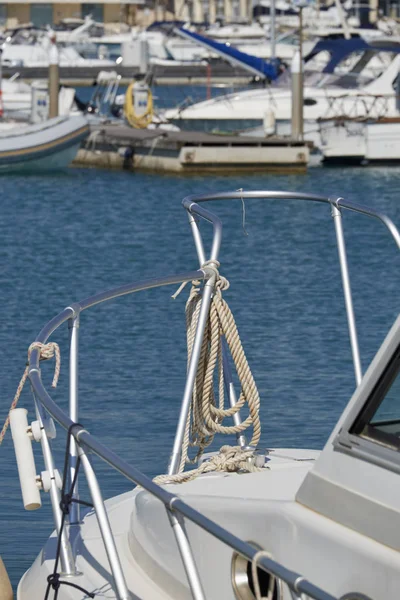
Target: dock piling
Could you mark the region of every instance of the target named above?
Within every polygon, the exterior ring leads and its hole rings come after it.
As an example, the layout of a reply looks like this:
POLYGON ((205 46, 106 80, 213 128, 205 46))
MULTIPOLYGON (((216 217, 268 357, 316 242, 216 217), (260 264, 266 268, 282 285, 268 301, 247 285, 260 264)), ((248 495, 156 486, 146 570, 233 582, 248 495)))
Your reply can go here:
POLYGON ((56 37, 53 32, 50 37, 49 64, 48 82, 49 94, 49 117, 50 119, 58 116, 59 112, 59 55, 56 43, 56 37))
POLYGON ((145 75, 147 74, 149 66, 150 59, 149 44, 147 39, 144 33, 141 32, 139 42, 139 73, 145 75))
POLYGON ((303 66, 300 52, 298 50, 293 57, 291 66, 292 88, 292 100, 291 123, 292 138, 298 140, 303 140, 303 66))

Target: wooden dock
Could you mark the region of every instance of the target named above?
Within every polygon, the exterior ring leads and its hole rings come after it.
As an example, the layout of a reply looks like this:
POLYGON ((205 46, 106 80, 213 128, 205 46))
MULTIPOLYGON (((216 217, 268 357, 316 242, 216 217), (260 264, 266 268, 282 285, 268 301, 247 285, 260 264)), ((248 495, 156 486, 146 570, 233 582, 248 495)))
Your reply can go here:
POLYGON ((218 173, 231 172, 302 172, 306 170, 309 158, 309 148, 305 143, 284 137, 260 137, 221 135, 188 131, 172 131, 164 129, 134 129, 128 126, 111 124, 99 125, 91 125, 91 132, 84 145, 80 150, 74 162, 74 165, 119 168, 133 170, 144 170, 190 174, 202 172, 218 173))

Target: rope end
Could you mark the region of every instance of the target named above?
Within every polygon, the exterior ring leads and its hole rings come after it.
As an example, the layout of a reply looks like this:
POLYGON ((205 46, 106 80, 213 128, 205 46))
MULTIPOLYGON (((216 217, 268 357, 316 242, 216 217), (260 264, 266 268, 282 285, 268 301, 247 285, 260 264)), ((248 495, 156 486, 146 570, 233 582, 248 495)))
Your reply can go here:
POLYGON ((177 290, 171 297, 171 298, 175 300, 187 284, 188 282, 186 281, 182 283, 177 290))

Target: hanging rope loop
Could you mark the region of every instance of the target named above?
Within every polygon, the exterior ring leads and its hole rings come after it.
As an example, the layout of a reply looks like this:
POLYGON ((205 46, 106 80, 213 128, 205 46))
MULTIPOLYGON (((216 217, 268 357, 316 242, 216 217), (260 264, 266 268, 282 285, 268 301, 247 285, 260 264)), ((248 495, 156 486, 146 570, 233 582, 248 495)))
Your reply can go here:
MULTIPOLYGON (((212 271, 215 283, 207 321, 205 327, 196 376, 194 382, 191 406, 187 419, 181 454, 181 459, 177 475, 156 477, 158 483, 186 482, 202 473, 212 471, 258 470, 250 460, 254 450, 244 450, 239 447, 223 446, 218 454, 195 470, 184 473, 185 465, 197 463, 207 447, 211 444, 216 434, 239 434, 251 428, 253 433, 249 445, 256 448, 261 435, 261 426, 259 417, 260 399, 256 385, 245 355, 234 318, 222 294, 229 288, 229 281, 219 273, 220 263, 216 260, 208 260, 200 267, 205 271, 212 271), (225 341, 232 358, 241 387, 239 399, 234 406, 225 407, 225 390, 223 356, 223 345, 225 341), (247 405, 248 415, 241 423, 226 425, 224 419, 231 418, 247 405), (193 458, 189 457, 189 447, 194 447, 198 450, 193 458)), ((190 365, 202 302, 202 289, 200 281, 193 281, 186 307, 186 315, 188 370, 190 365)))
POLYGON ((224 276, 220 275, 219 271, 220 263, 216 260, 212 259, 207 261, 202 265, 202 269, 206 269, 211 270, 215 273, 216 283, 215 285, 217 293, 218 292, 226 291, 230 287, 230 283, 224 276))
MULTIPOLYGON (((216 433, 233 434, 240 433, 253 426, 253 436, 250 444, 256 446, 261 435, 261 427, 258 415, 260 401, 256 385, 244 353, 235 321, 228 305, 222 296, 222 292, 229 289, 229 281, 219 273, 220 262, 211 260, 204 263, 201 268, 214 270, 216 278, 215 289, 211 302, 209 315, 203 338, 203 342, 193 394, 192 405, 192 417, 189 436, 189 445, 195 445, 199 448, 195 460, 199 459, 204 450, 212 441, 216 433), (224 336, 232 357, 242 389, 238 401, 234 407, 225 408, 225 395, 223 375, 222 342, 224 336), (242 409, 247 403, 250 415, 239 425, 224 426, 223 421, 225 417, 232 417, 242 409), (218 403, 214 389, 214 374, 217 370, 218 384, 218 403)), ((200 286, 193 286, 186 307, 188 358, 190 360, 197 328, 202 298, 200 286)), ((187 458, 187 450, 184 446, 183 451, 187 458)))
POLYGON ((57 386, 60 373, 61 360, 60 351, 58 344, 54 342, 50 342, 46 344, 43 344, 39 342, 33 342, 28 349, 28 361, 20 381, 15 395, 10 407, 8 415, 4 423, 0 436, 0 446, 2 443, 10 423, 10 411, 16 408, 23 389, 29 374, 29 362, 32 351, 38 349, 40 352, 40 360, 48 360, 55 357, 55 367, 52 385, 53 389, 57 386))

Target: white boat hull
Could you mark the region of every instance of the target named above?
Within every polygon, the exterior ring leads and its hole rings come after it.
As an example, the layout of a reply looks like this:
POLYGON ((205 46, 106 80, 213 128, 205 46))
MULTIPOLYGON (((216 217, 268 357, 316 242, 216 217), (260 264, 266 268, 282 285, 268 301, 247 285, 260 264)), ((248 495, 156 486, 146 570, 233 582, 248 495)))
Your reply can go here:
MULTIPOLYGON (((316 451, 293 449, 271 450, 268 466, 263 472, 242 474, 212 473, 182 485, 168 485, 167 489, 235 535, 267 549, 273 558, 289 569, 299 570, 337 598, 366 598, 393 600, 398 597, 397 589, 400 584, 400 557, 394 550, 339 524, 296 502, 296 495, 319 455, 316 451), (303 549, 318 548, 320 558, 316 561, 314 553, 303 549), (360 590, 367 596, 348 594, 349 590, 360 590), (344 565, 352 565, 343 577, 344 565), (386 586, 382 596, 382 581, 386 586)), ((140 487, 106 501, 107 512, 129 592, 136 600, 191 600, 192 595, 164 506, 140 487)), ((60 579, 80 586, 100 599, 114 600, 118 598, 112 578, 96 517, 93 511, 88 511, 80 525, 70 528, 79 575, 60 579)), ((232 574, 233 550, 192 523, 186 520, 186 529, 207 600, 237 600, 232 574)), ((54 531, 40 554, 18 585, 17 600, 43 600, 47 586, 47 578, 53 571, 57 537, 54 531)), ((61 585, 57 600, 83 600, 87 595, 69 586, 61 585)), ((293 596, 285 585, 281 585, 280 600, 291 600, 293 596)))
MULTIPOLYGON (((302 558, 296 544, 295 527, 287 528, 287 518, 291 519, 291 513, 285 514, 280 505, 279 500, 287 507, 295 507, 294 496, 299 486, 319 455, 319 451, 291 449, 272 450, 269 468, 260 473, 250 473, 245 475, 212 473, 184 485, 170 485, 166 488, 177 493, 195 508, 244 539, 249 539, 269 548, 277 558, 295 568, 302 558), (281 536, 289 543, 290 555, 281 556, 281 536), (246 488, 246 500, 242 497, 246 488)), ((146 600, 190 600, 192 596, 165 509, 159 502, 139 487, 131 491, 106 501, 107 512, 121 563, 132 598, 146 600)), ((89 510, 79 526, 70 528, 70 536, 74 538, 78 576, 61 578, 96 593, 96 599, 116 600, 117 598, 95 513, 89 510)), ((186 527, 205 590, 207 600, 236 600, 231 575, 232 549, 188 521, 186 527)), ((47 577, 53 572, 57 535, 53 532, 40 554, 18 585, 17 600, 43 600, 47 586, 47 577)), ((69 586, 61 585, 57 600, 83 600, 87 595, 69 586)), ((285 594, 284 600, 289 600, 289 595, 285 594)))
POLYGON ((346 121, 326 121, 321 126, 321 150, 325 162, 338 163, 348 162, 355 163, 379 162, 383 163, 392 162, 400 162, 400 122, 368 122, 346 121))
POLYGON ((83 116, 77 117, 58 117, 39 124, 9 129, 0 134, 0 172, 31 171, 48 171, 66 168, 73 160, 83 139, 88 135, 89 129, 87 121, 83 116))

